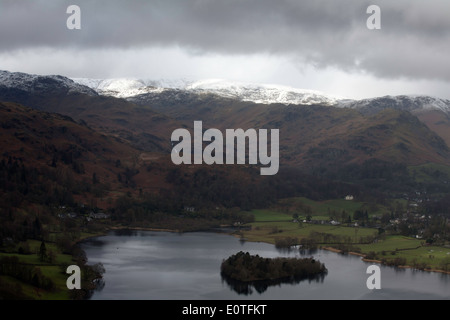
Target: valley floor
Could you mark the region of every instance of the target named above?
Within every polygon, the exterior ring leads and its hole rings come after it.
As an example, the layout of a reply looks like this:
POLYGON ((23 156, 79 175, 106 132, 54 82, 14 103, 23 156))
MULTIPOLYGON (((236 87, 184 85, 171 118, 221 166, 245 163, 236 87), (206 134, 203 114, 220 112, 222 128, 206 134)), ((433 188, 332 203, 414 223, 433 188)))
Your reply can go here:
MULTIPOLYGON (((236 222, 228 232, 244 241, 262 242, 274 244, 276 247, 291 250, 319 248, 345 254, 360 255, 364 261, 379 263, 401 268, 413 268, 419 270, 450 273, 450 247, 430 245, 423 239, 404 236, 390 232, 380 232, 380 228, 360 226, 351 219, 342 224, 330 218, 338 212, 352 212, 366 207, 366 204, 354 201, 330 200, 321 202, 309 200, 305 198, 292 198, 280 202, 275 208, 255 210, 250 211, 254 218, 252 222, 236 222), (304 216, 302 210, 308 212, 304 216)), ((0 275, 0 296, 13 293, 15 298, 22 299, 56 300, 73 298, 66 286, 67 275, 64 268, 77 262, 73 255, 64 253, 53 241, 46 242, 46 252, 51 258, 44 261, 39 257, 41 241, 29 240, 13 245, 0 253, 0 260, 15 257, 19 264, 34 267, 42 276, 52 279, 54 287, 52 290, 39 289, 31 283, 22 281, 17 277, 4 273, 0 275)), ((131 226, 105 221, 95 231, 78 233, 75 243, 91 237, 103 236, 109 231, 122 229, 179 232, 172 221, 169 225, 141 226, 137 223, 131 226)), ((199 222, 194 226, 195 219, 191 219, 189 231, 205 231, 205 224, 199 222)), ((385 208, 370 208, 370 216, 380 214, 385 208)))
POLYGON ((402 268, 412 268, 420 270, 450 273, 448 268, 450 261, 450 247, 444 246, 429 245, 424 240, 395 234, 379 235, 378 228, 359 227, 344 225, 333 225, 329 223, 304 222, 303 217, 299 217, 294 220, 290 215, 272 210, 253 210, 252 212, 255 216, 255 221, 246 225, 233 234, 245 241, 251 241, 271 243, 281 248, 296 248, 303 243, 306 248, 314 243, 314 247, 333 251, 338 253, 359 255, 366 261, 370 261, 402 268))

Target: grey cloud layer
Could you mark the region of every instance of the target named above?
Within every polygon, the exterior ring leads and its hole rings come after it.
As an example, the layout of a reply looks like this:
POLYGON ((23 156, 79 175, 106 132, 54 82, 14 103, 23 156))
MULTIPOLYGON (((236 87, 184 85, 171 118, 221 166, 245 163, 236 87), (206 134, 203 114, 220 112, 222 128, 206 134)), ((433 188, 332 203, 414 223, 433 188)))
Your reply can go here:
POLYGON ((0 0, 0 52, 40 46, 59 48, 73 47, 77 49, 104 48, 135 48, 153 46, 179 46, 198 54, 210 53, 241 54, 261 52, 291 56, 302 62, 308 62, 320 67, 332 66, 347 71, 366 71, 379 77, 392 78, 438 79, 450 82, 450 65, 448 57, 450 50, 450 0, 376 0, 382 11, 382 30, 371 31, 366 28, 366 9, 373 1, 349 0, 193 0, 106 0, 102 1, 82 0, 48 1, 0 0), (79 4, 82 14, 82 30, 72 31, 65 28, 67 16, 66 9, 69 4, 79 4))

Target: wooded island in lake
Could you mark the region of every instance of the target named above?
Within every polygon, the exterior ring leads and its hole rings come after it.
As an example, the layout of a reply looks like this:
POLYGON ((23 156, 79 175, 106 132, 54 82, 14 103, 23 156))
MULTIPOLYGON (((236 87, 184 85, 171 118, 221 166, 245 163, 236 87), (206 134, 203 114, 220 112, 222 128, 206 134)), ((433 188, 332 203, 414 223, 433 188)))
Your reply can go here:
POLYGON ((221 265, 221 274, 232 279, 244 282, 248 282, 264 280, 271 280, 287 278, 303 279, 316 276, 328 272, 324 264, 313 258, 286 258, 282 257, 272 258, 264 258, 257 255, 251 255, 247 252, 240 251, 236 254, 223 261, 221 265))

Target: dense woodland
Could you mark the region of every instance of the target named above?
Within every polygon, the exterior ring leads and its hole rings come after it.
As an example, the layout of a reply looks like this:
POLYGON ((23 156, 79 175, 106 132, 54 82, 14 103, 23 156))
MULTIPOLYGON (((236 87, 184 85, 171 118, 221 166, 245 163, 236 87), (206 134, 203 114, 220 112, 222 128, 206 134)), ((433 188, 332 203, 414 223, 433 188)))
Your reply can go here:
MULTIPOLYGON (((280 199, 300 196, 319 201, 329 199, 341 198, 351 194, 368 203, 385 204, 391 198, 399 198, 415 194, 415 190, 421 190, 423 202, 418 209, 422 214, 445 216, 449 215, 450 199, 446 190, 448 184, 436 182, 430 183, 416 182, 408 175, 404 166, 380 162, 371 165, 367 164, 345 171, 349 183, 342 182, 305 173, 296 168, 282 167, 278 174, 270 177, 260 176, 257 167, 246 167, 242 168, 229 166, 216 167, 200 166, 193 170, 185 170, 181 167, 158 168, 162 173, 171 189, 161 189, 158 193, 128 192, 119 197, 107 208, 97 208, 96 203, 88 200, 81 206, 74 198, 85 195, 85 199, 94 199, 108 191, 108 186, 101 183, 102 178, 95 175, 90 179, 77 179, 76 167, 69 169, 63 166, 49 164, 42 167, 28 166, 23 160, 10 157, 0 160, 0 219, 3 226, 0 231, 0 240, 10 237, 17 240, 33 236, 35 232, 31 227, 36 218, 50 222, 58 213, 57 208, 63 206, 71 209, 80 215, 85 215, 92 211, 106 210, 111 216, 111 220, 117 223, 131 224, 144 223, 160 226, 172 223, 190 225, 195 230, 195 224, 202 224, 202 228, 237 221, 246 222, 251 221, 251 217, 241 213, 254 208, 264 208, 276 204, 280 199), (401 181, 405 182, 402 189, 397 189, 401 181), (440 193, 432 193, 433 189, 439 187, 440 193), (29 214, 17 214, 24 210, 29 214), (389 187, 396 189, 395 194, 389 187)), ((348 212, 345 217, 338 214, 335 218, 344 222, 353 220, 366 221, 368 226, 367 212, 348 212)), ((129 186, 130 191, 141 189, 134 180, 134 174, 123 175, 122 185, 129 186)))

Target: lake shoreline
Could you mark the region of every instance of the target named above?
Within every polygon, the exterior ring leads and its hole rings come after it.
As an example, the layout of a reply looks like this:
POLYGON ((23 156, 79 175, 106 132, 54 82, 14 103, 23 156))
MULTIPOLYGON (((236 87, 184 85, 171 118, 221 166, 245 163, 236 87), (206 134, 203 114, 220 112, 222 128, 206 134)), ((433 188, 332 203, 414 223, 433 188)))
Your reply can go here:
MULTIPOLYGON (((83 238, 76 242, 81 242, 93 238, 106 235, 110 231, 122 230, 145 231, 165 232, 176 233, 186 233, 207 232, 222 233, 230 235, 236 238, 242 237, 234 232, 240 228, 227 225, 225 226, 221 226, 218 228, 212 228, 203 230, 189 231, 181 231, 177 229, 160 228, 144 227, 134 227, 116 226, 112 226, 108 227, 104 233, 83 238), (223 230, 228 228, 234 229, 234 231, 225 231, 223 230)), ((437 269, 417 269, 412 266, 406 265, 404 266, 396 266, 397 268, 406 269, 410 269, 418 271, 422 271, 446 274, 450 275, 450 271, 448 271, 437 269)), ((347 254, 362 257, 361 261, 371 263, 375 263, 388 266, 387 264, 380 260, 374 259, 366 259, 364 254, 356 252, 347 252, 347 254)), ((336 253, 344 254, 343 250, 338 249, 331 247, 321 247, 319 248, 325 250, 336 253)), ((246 241, 258 243, 259 242, 265 243, 273 245, 275 244, 270 242, 264 241, 259 241, 243 239, 246 241)))
MULTIPOLYGON (((397 268, 406 269, 411 269, 416 271, 437 272, 435 273, 449 274, 450 276, 450 271, 448 271, 437 269, 418 269, 412 266, 406 265, 402 265, 398 266, 392 266, 397 268)), ((348 252, 349 255, 353 255, 362 257, 361 261, 367 262, 370 263, 375 263, 388 266, 387 264, 380 260, 374 259, 367 259, 364 257, 368 256, 361 253, 353 252, 348 252)), ((329 247, 322 247, 322 249, 333 252, 342 254, 345 253, 341 250, 335 248, 329 247)))
MULTIPOLYGON (((335 254, 329 250, 313 252, 303 254, 295 248, 289 251, 279 250, 272 244, 262 241, 241 241, 235 237, 229 237, 231 230, 227 233, 209 232, 188 232, 181 234, 164 230, 148 230, 134 228, 138 232, 117 232, 111 229, 107 236, 83 243, 83 247, 90 261, 105 263, 108 288, 96 293, 93 300, 114 298, 133 299, 142 297, 167 299, 171 298, 182 299, 188 298, 205 299, 210 292, 214 292, 214 299, 254 298, 258 299, 333 299, 337 298, 354 299, 376 299, 381 297, 366 290, 365 284, 367 279, 366 269, 370 264, 361 263, 361 254, 335 254), (313 256, 326 266, 329 271, 326 276, 311 280, 306 279, 299 282, 277 284, 269 282, 242 283, 234 281, 227 282, 219 273, 221 262, 240 251, 267 258, 285 257, 308 257, 313 256), (128 291, 124 289, 123 283, 130 287, 128 291)), ((422 297, 426 299, 437 297, 444 299, 450 292, 450 286, 441 284, 448 276, 427 272, 414 272, 397 268, 383 268, 383 277, 387 286, 381 295, 401 299, 422 297)))

